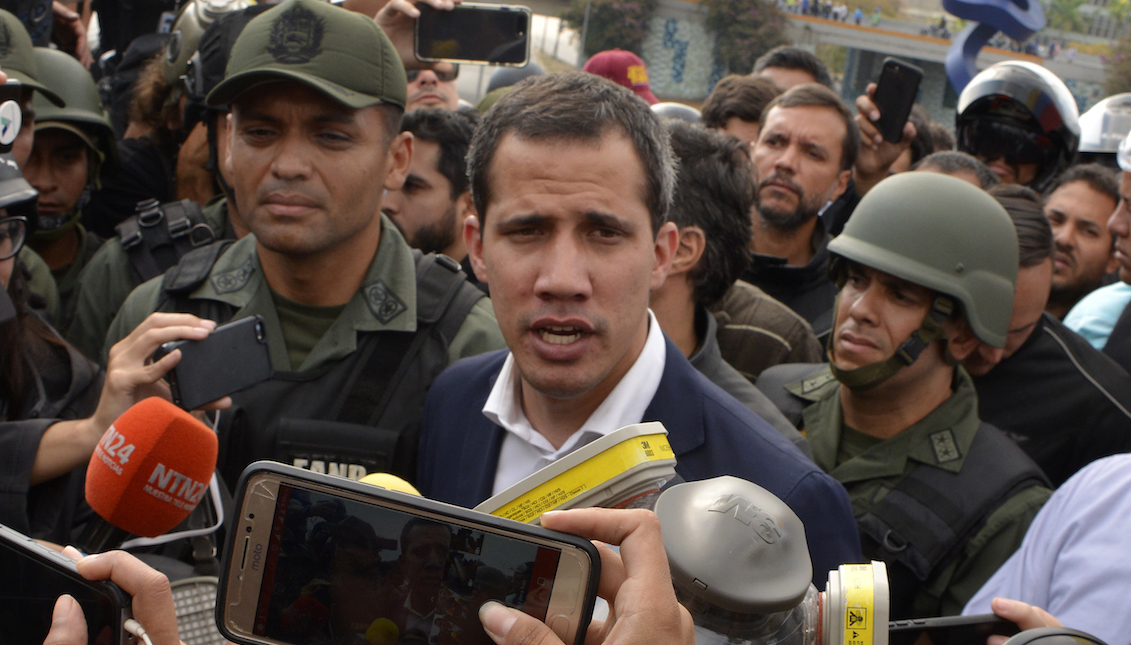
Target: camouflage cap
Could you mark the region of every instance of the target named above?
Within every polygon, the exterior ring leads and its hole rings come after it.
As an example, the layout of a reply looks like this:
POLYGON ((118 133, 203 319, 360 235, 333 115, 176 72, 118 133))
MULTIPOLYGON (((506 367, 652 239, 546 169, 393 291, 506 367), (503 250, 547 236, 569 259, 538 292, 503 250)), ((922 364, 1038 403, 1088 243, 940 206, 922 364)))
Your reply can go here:
POLYGON ((7 11, 0 10, 0 69, 12 79, 17 80, 22 84, 34 89, 46 97, 53 103, 61 107, 64 106, 64 101, 54 92, 38 82, 38 71, 33 52, 33 44, 24 26, 17 17, 7 11))
POLYGON ((391 42, 373 19, 317 0, 288 0, 251 21, 233 45, 224 80, 209 93, 206 103, 211 107, 219 107, 231 102, 249 88, 268 81, 291 80, 307 84, 346 106, 358 109, 386 103, 404 107, 407 97, 406 79, 402 63, 391 42))

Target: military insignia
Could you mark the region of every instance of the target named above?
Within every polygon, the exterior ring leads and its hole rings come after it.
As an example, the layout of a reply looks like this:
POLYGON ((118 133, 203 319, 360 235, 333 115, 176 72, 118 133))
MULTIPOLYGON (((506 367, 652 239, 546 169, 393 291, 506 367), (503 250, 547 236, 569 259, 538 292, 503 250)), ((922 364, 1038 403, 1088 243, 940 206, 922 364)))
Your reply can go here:
POLYGON ((279 16, 272 29, 269 39, 268 52, 276 62, 284 64, 304 64, 322 52, 323 21, 311 11, 301 6, 296 6, 279 16))
POLYGON ((830 373, 826 372, 809 379, 802 381, 801 388, 801 393, 806 394, 810 393, 824 386, 836 378, 830 373))
POLYGON ((11 34, 8 27, 4 22, 0 21, 0 57, 6 58, 10 55, 12 51, 11 34))
POLYGON ((952 431, 948 429, 931 434, 930 438, 936 458, 939 463, 944 463, 956 460, 961 456, 956 444, 952 431))
POLYGON ((395 294, 389 288, 382 280, 378 280, 363 287, 363 295, 372 314, 383 324, 387 324, 407 309, 407 305, 395 294))
POLYGON ((218 294, 223 294, 237 291, 245 286, 254 272, 254 268, 251 257, 248 257, 244 264, 235 269, 222 273, 216 275, 211 278, 211 282, 214 289, 218 294))

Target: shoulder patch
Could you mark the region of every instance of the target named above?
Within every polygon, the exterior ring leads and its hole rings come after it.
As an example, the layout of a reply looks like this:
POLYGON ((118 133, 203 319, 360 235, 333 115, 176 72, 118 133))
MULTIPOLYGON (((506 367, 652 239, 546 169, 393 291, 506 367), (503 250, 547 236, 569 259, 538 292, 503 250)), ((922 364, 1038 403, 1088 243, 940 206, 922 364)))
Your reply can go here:
POLYGON ((296 6, 279 16, 272 28, 269 38, 268 52, 276 62, 284 64, 304 64, 322 52, 323 25, 322 20, 311 11, 301 6, 296 6))
POLYGON ((210 281, 215 291, 219 294, 231 293, 244 287, 248 282, 254 271, 254 266, 250 255, 243 264, 235 269, 213 276, 210 281))
POLYGON ((819 374, 811 378, 806 379, 801 382, 800 394, 808 394, 822 387, 835 379, 835 376, 829 372, 824 372, 826 373, 819 374))
POLYGON ((945 463, 959 459, 961 455, 956 444, 953 433, 949 428, 929 435, 936 458, 939 463, 945 463))
POLYGON ((363 295, 372 314, 383 324, 387 324, 407 309, 407 305, 381 280, 379 279, 363 287, 363 295))

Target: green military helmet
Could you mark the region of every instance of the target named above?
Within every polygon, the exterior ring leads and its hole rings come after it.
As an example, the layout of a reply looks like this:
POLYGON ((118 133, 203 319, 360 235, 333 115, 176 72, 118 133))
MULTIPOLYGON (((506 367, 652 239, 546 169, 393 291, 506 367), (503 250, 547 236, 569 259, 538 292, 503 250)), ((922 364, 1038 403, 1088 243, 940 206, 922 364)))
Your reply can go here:
POLYGON ((62 105, 63 101, 55 92, 47 88, 42 81, 34 55, 32 41, 24 26, 15 15, 0 9, 0 67, 10 78, 36 90, 36 94, 41 94, 57 105, 62 105))
POLYGON ((907 172, 885 179, 862 198, 841 234, 829 243, 829 251, 838 256, 889 274, 953 298, 960 303, 970 329, 978 339, 998 348, 1004 347, 1010 320, 1019 263, 1018 241, 1012 220, 1001 205, 987 193, 962 180, 934 173, 907 172))
POLYGON ((33 235, 37 227, 36 204, 38 193, 24 178, 18 165, 10 154, 2 154, 0 158, 0 217, 24 216, 27 220, 27 236, 33 235))
MULTIPOLYGON (((108 117, 103 108, 97 88, 88 71, 73 57, 59 50, 36 47, 33 53, 41 81, 64 100, 66 106, 60 108, 36 93, 34 100, 36 128, 40 130, 44 125, 59 123, 73 126, 79 130, 78 134, 107 164, 116 165, 118 161, 118 152, 113 130, 108 117)), ((96 168, 99 164, 92 164, 92 175, 97 176, 96 168)))
MULTIPOLYGON (((207 28, 221 15, 249 7, 250 3, 246 0, 191 0, 186 3, 173 27, 163 55, 162 64, 162 72, 165 82, 169 85, 179 89, 184 89, 180 79, 185 75, 190 59, 197 49, 201 38, 207 28)), ((182 92, 174 90, 172 100, 179 100, 182 92)))

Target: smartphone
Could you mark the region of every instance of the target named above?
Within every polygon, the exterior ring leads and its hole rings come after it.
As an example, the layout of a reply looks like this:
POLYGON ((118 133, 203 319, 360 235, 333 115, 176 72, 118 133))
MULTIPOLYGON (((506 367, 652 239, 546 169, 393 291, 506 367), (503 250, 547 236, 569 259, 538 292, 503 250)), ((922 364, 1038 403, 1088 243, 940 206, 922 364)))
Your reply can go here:
POLYGON ((873 122, 885 140, 894 143, 901 141, 904 125, 907 121, 916 99, 923 72, 919 67, 893 57, 887 57, 884 61, 873 100, 880 112, 880 118, 873 122))
POLYGON ((155 361, 178 348, 182 353, 181 360, 167 375, 174 403, 184 410, 195 410, 206 404, 266 380, 272 373, 263 317, 254 315, 219 326, 205 339, 198 341, 185 340, 166 343, 153 355, 155 361))
POLYGON ((88 632, 87 642, 96 645, 135 645, 135 638, 123 629, 122 624, 130 617, 130 596, 110 581, 88 581, 77 572, 74 561, 62 553, 55 551, 8 527, 0 525, 0 631, 0 643, 42 643, 49 632, 55 602, 60 595, 69 594, 78 602, 85 616, 88 632))
POLYGON ((447 61, 458 63, 473 63, 512 66, 524 66, 529 61, 531 12, 528 7, 490 4, 463 3, 450 10, 438 10, 421 2, 417 7, 420 11, 415 30, 415 54, 419 60, 432 62, 447 61))
POLYGON ((933 645, 985 645, 987 637, 993 635, 1013 636, 1021 631, 1015 623, 991 614, 936 617, 893 621, 889 623, 889 637, 892 643, 900 642, 919 643, 917 639, 921 634, 925 634, 933 645))
POLYGON ((9 79, 6 84, 0 86, 0 154, 10 153, 13 144, 19 133, 22 126, 22 109, 20 103, 22 87, 19 81, 14 79, 9 79))
POLYGON ((414 643, 433 645, 492 644, 478 619, 479 607, 492 599, 545 621, 564 643, 582 644, 592 614, 600 568, 599 554, 588 540, 417 497, 273 462, 255 462, 241 475, 232 527, 224 551, 216 619, 222 634, 234 643, 292 645, 368 642, 377 644, 414 643))

